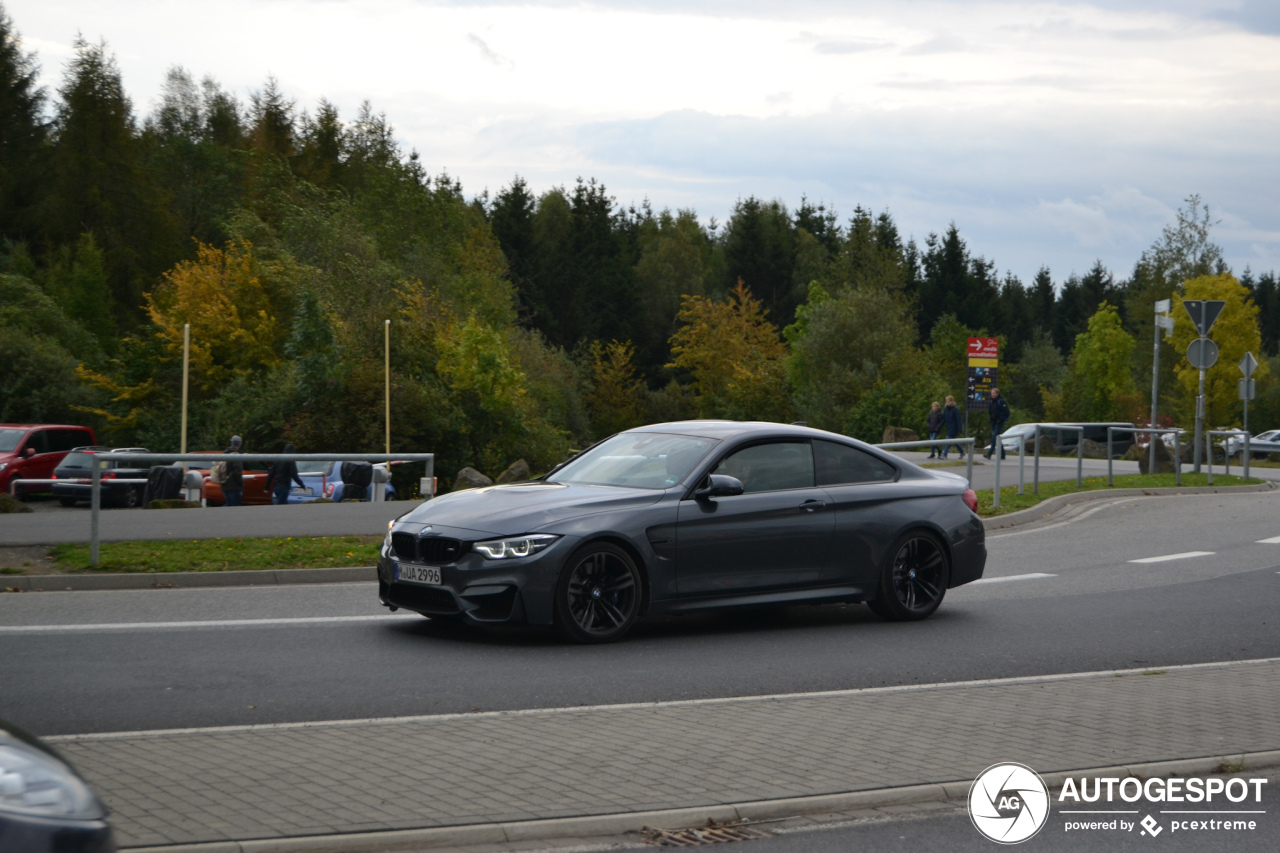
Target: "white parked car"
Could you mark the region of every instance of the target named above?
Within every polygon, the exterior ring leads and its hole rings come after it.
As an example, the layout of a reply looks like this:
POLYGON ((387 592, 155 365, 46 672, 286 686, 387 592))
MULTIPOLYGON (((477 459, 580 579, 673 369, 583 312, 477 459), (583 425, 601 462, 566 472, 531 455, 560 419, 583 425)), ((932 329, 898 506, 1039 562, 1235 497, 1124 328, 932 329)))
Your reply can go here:
MULTIPOLYGON (((1280 430, 1270 430, 1251 437, 1249 442, 1251 455, 1255 458, 1272 453, 1280 453, 1280 430)), ((1243 454, 1245 444, 1243 435, 1228 437, 1225 442, 1228 455, 1235 456, 1243 454)))

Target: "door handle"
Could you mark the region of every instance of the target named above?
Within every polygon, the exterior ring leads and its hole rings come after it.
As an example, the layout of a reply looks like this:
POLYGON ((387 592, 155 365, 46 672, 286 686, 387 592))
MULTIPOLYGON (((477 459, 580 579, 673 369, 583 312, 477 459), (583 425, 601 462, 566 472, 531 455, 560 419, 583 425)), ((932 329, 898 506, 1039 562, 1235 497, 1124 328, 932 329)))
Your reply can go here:
POLYGON ((813 512, 826 506, 825 501, 813 499, 802 502, 798 509, 808 512, 813 512))

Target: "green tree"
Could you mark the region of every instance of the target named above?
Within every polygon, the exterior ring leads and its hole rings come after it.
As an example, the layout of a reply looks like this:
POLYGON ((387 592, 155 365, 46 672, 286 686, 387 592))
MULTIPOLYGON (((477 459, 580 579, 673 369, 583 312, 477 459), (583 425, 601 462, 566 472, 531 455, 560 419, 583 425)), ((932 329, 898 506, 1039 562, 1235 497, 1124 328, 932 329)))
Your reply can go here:
POLYGON ((48 129, 43 117, 45 92, 37 84, 37 68, 33 55, 23 52, 22 41, 4 7, 0 4, 0 239, 31 240, 37 236, 36 208, 41 198, 41 189, 47 177, 48 129))
MULTIPOLYGON (((1264 382, 1269 371, 1266 360, 1260 357, 1262 351, 1257 308, 1245 287, 1231 274, 1198 276, 1185 282, 1181 293, 1176 296, 1172 311, 1176 325, 1170 342, 1176 352, 1185 353, 1190 343, 1198 334, 1182 302, 1187 299, 1222 300, 1226 303, 1209 335, 1218 348, 1219 354, 1216 364, 1206 372, 1206 423, 1216 426, 1240 426, 1242 407, 1238 397, 1239 362, 1246 352, 1252 352, 1260 361, 1254 380, 1264 382)), ((1198 393, 1199 373, 1184 357, 1178 357, 1174 369, 1177 379, 1174 410, 1181 422, 1190 423, 1194 418, 1195 397, 1198 393)))
POLYGON ((630 342, 611 341, 607 345, 595 340, 589 350, 591 362, 591 392, 586 396, 595 436, 605 436, 643 424, 645 416, 645 387, 638 377, 633 362, 634 348, 630 342))
POLYGON ((730 289, 734 281, 743 280, 758 295, 763 307, 782 323, 789 323, 793 319, 795 307, 805 295, 806 281, 797 283, 793 277, 796 261, 796 234, 794 224, 784 204, 777 200, 766 202, 752 196, 737 202, 723 237, 725 289, 730 289))
MULTIPOLYGON (((1129 420, 1141 403, 1132 374, 1133 338, 1123 329, 1118 312, 1114 306, 1104 303, 1089 320, 1087 330, 1077 336, 1063 387, 1061 404, 1067 419, 1085 421, 1129 420)), ((1050 395, 1045 395, 1046 408, 1051 410, 1048 416, 1057 419, 1060 415, 1053 410, 1057 404, 1050 395)))

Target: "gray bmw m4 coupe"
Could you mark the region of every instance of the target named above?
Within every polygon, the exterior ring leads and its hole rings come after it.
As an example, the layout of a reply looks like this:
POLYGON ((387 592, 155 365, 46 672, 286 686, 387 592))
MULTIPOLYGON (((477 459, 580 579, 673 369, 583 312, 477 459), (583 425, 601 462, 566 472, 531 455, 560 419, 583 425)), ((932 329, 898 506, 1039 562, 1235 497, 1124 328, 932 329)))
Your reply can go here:
POLYGON ((962 477, 921 468, 854 439, 802 426, 752 422, 690 421, 646 426, 613 435, 532 481, 450 493, 421 505, 390 524, 378 564, 380 599, 385 606, 478 624, 517 623, 553 626, 567 639, 588 644, 622 638, 641 616, 761 604, 864 602, 886 620, 920 620, 935 612, 948 589, 981 578, 986 560, 983 524, 975 513, 976 498, 962 477))

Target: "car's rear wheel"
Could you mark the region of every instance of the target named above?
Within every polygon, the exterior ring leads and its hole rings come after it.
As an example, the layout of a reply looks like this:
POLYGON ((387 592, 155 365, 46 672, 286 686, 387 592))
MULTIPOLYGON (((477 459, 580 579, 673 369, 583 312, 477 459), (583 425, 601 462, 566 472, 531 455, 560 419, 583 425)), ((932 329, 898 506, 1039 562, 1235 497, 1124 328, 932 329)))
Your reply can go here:
POLYGON ((562 571, 556 590, 556 622, 559 632, 568 639, 581 643, 602 643, 618 640, 630 630, 638 617, 641 599, 641 577, 636 563, 626 551, 614 545, 602 542, 589 544, 573 554, 562 571))
POLYGON ((119 500, 119 506, 123 508, 137 508, 141 504, 143 495, 140 489, 133 487, 128 487, 119 500))
POLYGON ((912 621, 928 618, 943 601, 949 580, 949 564, 945 549, 934 535, 925 531, 911 531, 901 537, 890 552, 890 557, 882 572, 877 598, 868 602, 871 609, 883 618, 895 621, 912 621))

